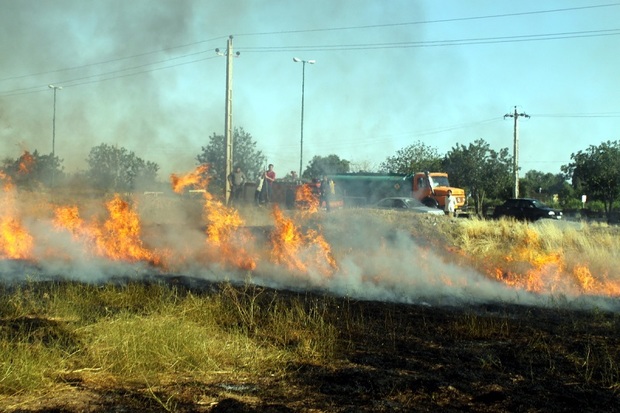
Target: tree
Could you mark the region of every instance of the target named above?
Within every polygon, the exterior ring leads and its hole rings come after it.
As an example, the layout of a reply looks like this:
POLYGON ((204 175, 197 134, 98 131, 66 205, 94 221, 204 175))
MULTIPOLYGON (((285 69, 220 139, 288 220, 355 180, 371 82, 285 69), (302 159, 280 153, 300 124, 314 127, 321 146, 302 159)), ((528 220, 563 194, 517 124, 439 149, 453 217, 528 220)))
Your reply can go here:
POLYGON ((15 185, 24 188, 34 189, 39 186, 52 186, 62 180, 64 176, 63 170, 60 159, 51 155, 40 155, 37 149, 32 153, 26 151, 17 159, 7 158, 3 160, 3 165, 2 169, 11 179, 15 185))
POLYGON ((566 196, 568 183, 566 182, 565 175, 561 173, 556 174, 543 172, 534 170, 530 170, 525 174, 524 178, 520 180, 520 193, 522 193, 528 197, 537 198, 545 202, 552 203, 555 195, 566 196))
MULTIPOLYGON (((245 132, 243 128, 235 128, 233 134, 233 168, 240 167, 247 177, 251 180, 261 172, 267 170, 266 158, 261 151, 256 150, 256 143, 250 134, 245 132)), ((223 189, 225 185, 226 164, 225 153, 225 136, 214 134, 210 137, 208 145, 201 148, 202 152, 195 157, 199 164, 208 164, 213 178, 211 185, 223 189)))
POLYGON ((489 144, 480 138, 467 146, 461 144, 452 148, 445 157, 443 161, 443 168, 449 174, 451 185, 465 188, 474 200, 475 211, 479 216, 483 211, 483 205, 486 197, 505 197, 510 191, 512 173, 512 159, 507 148, 503 148, 498 152, 489 148, 489 144))
POLYGON ((350 162, 344 159, 340 159, 337 155, 331 154, 326 157, 316 156, 311 160, 302 175, 302 177, 307 179, 314 178, 320 179, 324 175, 332 175, 350 172, 350 162))
POLYGON ((572 184, 577 192, 588 196, 588 199, 602 201, 608 218, 610 217, 613 204, 620 196, 620 145, 618 141, 608 141, 602 143, 598 146, 591 145, 587 150, 571 154, 572 162, 561 167, 563 172, 572 179, 572 184))
POLYGON ((429 146, 418 140, 417 142, 398 151, 396 155, 388 158, 379 166, 382 172, 406 174, 410 174, 418 172, 429 171, 440 171, 442 166, 442 160, 436 149, 429 146))
POLYGON ((159 166, 155 163, 143 160, 125 148, 103 144, 92 148, 87 159, 89 167, 87 174, 94 188, 105 191, 126 192, 135 190, 137 186, 148 185, 155 185, 159 166))

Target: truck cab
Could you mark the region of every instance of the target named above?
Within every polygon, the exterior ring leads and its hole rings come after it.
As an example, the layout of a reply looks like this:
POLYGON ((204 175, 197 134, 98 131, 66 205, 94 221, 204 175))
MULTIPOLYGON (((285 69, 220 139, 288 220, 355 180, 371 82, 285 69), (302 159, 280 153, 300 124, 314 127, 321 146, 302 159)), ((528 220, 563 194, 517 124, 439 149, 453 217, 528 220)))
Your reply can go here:
POLYGON ((413 197, 418 199, 427 206, 444 209, 448 190, 452 190, 452 194, 456 199, 456 205, 457 209, 463 209, 466 203, 466 198, 464 189, 450 186, 447 173, 441 172, 419 172, 414 174, 413 179, 413 197))

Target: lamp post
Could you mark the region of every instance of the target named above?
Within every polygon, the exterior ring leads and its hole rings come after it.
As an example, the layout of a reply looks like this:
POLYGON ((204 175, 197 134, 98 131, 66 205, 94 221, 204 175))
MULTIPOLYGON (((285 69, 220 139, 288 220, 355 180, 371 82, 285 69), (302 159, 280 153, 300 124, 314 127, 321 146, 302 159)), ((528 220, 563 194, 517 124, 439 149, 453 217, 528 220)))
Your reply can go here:
POLYGON ((50 83, 49 88, 53 89, 54 98, 53 103, 53 119, 52 142, 52 186, 54 186, 55 168, 54 161, 55 163, 55 130, 56 108, 56 96, 57 90, 62 90, 62 87, 51 84, 50 83))
POLYGON ((293 60, 295 62, 302 62, 302 82, 301 105, 301 126, 300 149, 300 159, 299 176, 300 180, 302 175, 303 159, 303 132, 304 110, 304 99, 305 77, 305 67, 306 63, 313 64, 317 61, 313 60, 304 60, 294 57, 293 60))

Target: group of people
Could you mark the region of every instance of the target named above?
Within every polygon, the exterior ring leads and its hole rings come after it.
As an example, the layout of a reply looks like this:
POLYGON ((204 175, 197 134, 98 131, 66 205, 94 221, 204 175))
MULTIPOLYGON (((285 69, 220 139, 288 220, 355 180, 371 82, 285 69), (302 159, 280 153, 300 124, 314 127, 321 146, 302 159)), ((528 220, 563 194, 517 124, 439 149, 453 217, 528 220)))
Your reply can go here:
MULTIPOLYGON (((254 196, 255 205, 271 202, 272 198, 272 185, 276 178, 276 175, 273 164, 269 164, 267 170, 259 174, 257 178, 257 185, 254 196)), ((238 165, 233 172, 231 172, 227 179, 228 179, 231 189, 231 195, 229 199, 229 204, 238 204, 242 198, 244 185, 248 182, 245 174, 238 165)))

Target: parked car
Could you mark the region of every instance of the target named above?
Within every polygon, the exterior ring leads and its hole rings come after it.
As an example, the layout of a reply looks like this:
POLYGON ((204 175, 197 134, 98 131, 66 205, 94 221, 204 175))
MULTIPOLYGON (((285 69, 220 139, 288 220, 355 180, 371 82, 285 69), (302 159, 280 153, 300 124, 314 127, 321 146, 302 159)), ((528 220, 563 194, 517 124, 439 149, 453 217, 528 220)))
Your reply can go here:
POLYGON ((559 220, 562 219, 562 211, 550 207, 535 199, 527 198, 515 198, 506 200, 503 204, 496 207, 492 217, 498 219, 502 217, 511 217, 518 220, 535 221, 542 218, 559 220))
POLYGON ((407 197, 391 197, 382 199, 372 206, 375 208, 384 209, 406 210, 419 213, 438 215, 444 215, 444 212, 440 209, 429 207, 426 206, 416 199, 407 197))

